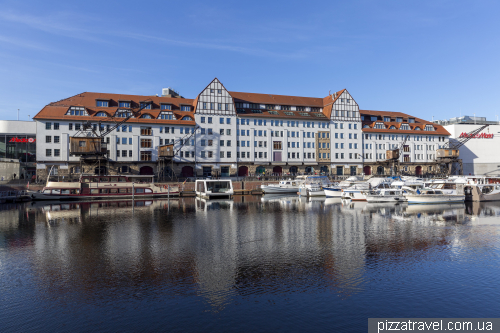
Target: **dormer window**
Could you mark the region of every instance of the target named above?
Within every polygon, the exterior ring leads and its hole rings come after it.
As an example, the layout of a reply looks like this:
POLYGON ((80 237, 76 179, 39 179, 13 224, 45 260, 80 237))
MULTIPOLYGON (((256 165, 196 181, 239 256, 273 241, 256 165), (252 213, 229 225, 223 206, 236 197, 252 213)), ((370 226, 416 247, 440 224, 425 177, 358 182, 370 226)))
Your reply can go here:
POLYGON ((377 121, 377 117, 376 116, 372 116, 370 117, 371 121, 377 121))
POLYGON ((363 128, 370 128, 370 126, 368 125, 364 125, 363 128))
POLYGON ((115 114, 116 117, 126 118, 130 116, 133 117, 132 112, 128 110, 120 110, 119 108, 115 114))
POLYGON ((435 131, 435 128, 431 125, 426 125, 424 130, 427 131, 435 131))
POLYGON ((410 128, 408 124, 402 124, 400 128, 402 130, 410 130, 410 128))
POLYGON ((181 105, 180 109, 182 110, 180 111, 191 111, 191 106, 187 105, 181 105))
POLYGON ((380 129, 385 129, 385 125, 382 123, 376 123, 375 128, 380 129))
POLYGON ((99 107, 108 107, 109 105, 109 101, 105 100, 97 100, 96 102, 96 106, 99 107))
POLYGON ((414 128, 414 130, 419 131, 421 130, 421 128, 417 126, 414 128))
POLYGON ((305 111, 305 107, 301 106, 297 106, 296 109, 298 111, 305 111))
POLYGON ((290 110, 291 109, 290 106, 284 105, 282 105, 281 108, 281 110, 290 110))
POLYGON ((311 112, 321 112, 321 108, 317 107, 311 107, 311 112))
POLYGON ((193 119, 192 118, 188 116, 184 116, 181 120, 186 121, 192 121, 193 119))
POLYGON ((361 116, 361 120, 364 121, 365 120, 365 116, 361 116))
POLYGON ((141 102, 140 104, 140 108, 143 109, 151 109, 151 107, 152 103, 150 102, 141 102))
POLYGON ((139 118, 146 119, 152 119, 152 116, 149 114, 144 114, 139 118))
POLYGON ((161 112, 158 117, 158 119, 171 120, 175 119, 173 117, 173 113, 171 112, 161 112))
POLYGON ((401 117, 397 117, 396 120, 396 122, 403 122, 403 118, 401 117))
POLYGON ((119 103, 119 107, 128 108, 132 107, 131 106, 131 105, 130 101, 120 101, 119 103))
POLYGON ((98 117, 107 117, 107 114, 105 112, 99 111, 101 112, 97 112, 95 116, 98 117))
POLYGON ((389 130, 390 129, 394 129, 395 131, 396 128, 394 125, 390 126, 389 130))
POLYGON ((271 110, 267 112, 270 114, 276 115, 280 115, 279 114, 278 112, 274 110, 271 110))
POLYGON ((172 110, 172 105, 170 104, 161 104, 161 110, 172 110))
POLYGON ((289 111, 285 112, 284 113, 284 114, 289 116, 293 116, 295 114, 292 112, 287 112, 289 111))
POLYGON ((390 117, 385 116, 383 117, 384 121, 385 122, 390 122, 391 121, 390 117))
POLYGON ((66 115, 83 116, 88 116, 88 114, 85 108, 83 107, 75 107, 73 106, 69 108, 66 114, 66 115))
POLYGON ((415 123, 415 118, 408 118, 408 122, 411 123, 415 123))
POLYGON ((300 112, 299 114, 302 116, 310 116, 310 114, 306 112, 300 112))

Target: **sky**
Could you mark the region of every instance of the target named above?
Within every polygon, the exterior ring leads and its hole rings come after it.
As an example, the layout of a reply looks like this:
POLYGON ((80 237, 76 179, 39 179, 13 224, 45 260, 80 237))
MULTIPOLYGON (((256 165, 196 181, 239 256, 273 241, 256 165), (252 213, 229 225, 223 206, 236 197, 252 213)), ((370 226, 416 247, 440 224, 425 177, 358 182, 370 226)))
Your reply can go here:
POLYGON ((499 79, 500 1, 466 1, 438 0, 428 1, 330 1, 144 1, 22 1, 0 1, 0 119, 15 120, 29 120, 47 104, 87 91, 94 92, 148 95, 161 94, 161 88, 171 87, 187 98, 194 98, 216 77, 231 91, 314 97, 324 97, 333 92, 346 88, 362 109, 402 112, 429 120, 476 114, 495 121, 500 114, 499 79))

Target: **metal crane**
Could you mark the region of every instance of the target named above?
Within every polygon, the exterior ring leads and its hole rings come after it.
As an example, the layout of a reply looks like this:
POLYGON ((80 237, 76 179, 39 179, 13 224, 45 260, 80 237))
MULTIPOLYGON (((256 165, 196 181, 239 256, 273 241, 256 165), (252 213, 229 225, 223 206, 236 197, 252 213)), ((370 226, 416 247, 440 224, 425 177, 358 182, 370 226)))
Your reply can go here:
POLYGON ((463 166, 462 161, 459 157, 459 148, 461 147, 471 139, 473 138, 482 131, 490 125, 486 124, 468 133, 462 137, 454 140, 450 140, 446 143, 440 148, 436 152, 436 161, 438 169, 438 173, 443 177, 446 177, 450 175, 457 173, 462 176, 463 172, 463 166))
POLYGON ((190 138, 194 136, 196 132, 200 127, 197 125, 190 133, 181 138, 176 140, 172 143, 164 145, 158 147, 158 176, 159 180, 164 180, 168 178, 172 180, 177 177, 173 171, 173 164, 175 156, 177 156, 182 148, 184 147, 190 138), (167 169, 167 164, 170 163, 170 170, 167 169), (178 149, 174 150, 177 143, 178 149))
POLYGON ((406 135, 403 140, 400 144, 398 148, 386 151, 386 158, 387 156, 386 162, 388 163, 391 170, 391 176, 398 175, 400 163, 400 156, 401 156, 404 149, 404 147, 407 141, 410 137, 410 135, 406 135))
POLYGON ((90 120, 86 122, 82 123, 81 129, 72 137, 70 137, 70 155, 75 156, 80 156, 80 166, 82 174, 83 172, 83 164, 96 164, 91 166, 97 166, 95 174, 96 173, 100 175, 102 172, 101 162, 108 162, 107 149, 107 142, 105 142, 105 137, 110 133, 134 116, 139 116, 140 112, 152 104, 152 100, 150 99, 140 103, 140 108, 136 110, 132 109, 124 109, 126 116, 122 117, 111 116, 106 118, 106 122, 114 121, 113 125, 106 124, 106 128, 102 125, 102 121, 93 124, 90 120))

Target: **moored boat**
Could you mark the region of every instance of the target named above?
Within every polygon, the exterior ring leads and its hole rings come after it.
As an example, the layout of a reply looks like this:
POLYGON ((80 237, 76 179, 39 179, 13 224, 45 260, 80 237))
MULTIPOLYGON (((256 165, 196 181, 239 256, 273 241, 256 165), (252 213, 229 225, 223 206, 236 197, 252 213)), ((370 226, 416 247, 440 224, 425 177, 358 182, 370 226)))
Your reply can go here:
POLYGON ((127 176, 121 175, 111 176, 81 175, 78 181, 71 182, 59 181, 48 181, 45 187, 39 192, 30 192, 32 200, 89 200, 147 198, 152 197, 168 197, 179 196, 179 187, 170 185, 158 185, 153 182, 153 176, 127 176))
POLYGON ((303 180, 297 179, 299 180, 292 180, 288 179, 290 180, 283 180, 276 184, 261 185, 261 187, 262 191, 266 194, 281 194, 292 193, 296 194, 299 190, 300 185, 303 183, 303 180))
POLYGON ((403 190, 393 189, 382 189, 378 191, 373 191, 366 195, 366 201, 370 203, 395 203, 404 202, 407 200, 403 194, 403 190))
POLYGON ((231 179, 217 179, 219 180, 211 179, 199 179, 201 180, 196 180, 195 187, 196 194, 197 196, 205 199, 218 198, 222 199, 225 198, 229 199, 232 198, 234 193, 231 179))
POLYGON ((409 204, 428 204, 443 203, 464 202, 465 198, 465 194, 444 194, 441 190, 427 189, 424 189, 416 191, 418 192, 405 194, 405 196, 409 204))

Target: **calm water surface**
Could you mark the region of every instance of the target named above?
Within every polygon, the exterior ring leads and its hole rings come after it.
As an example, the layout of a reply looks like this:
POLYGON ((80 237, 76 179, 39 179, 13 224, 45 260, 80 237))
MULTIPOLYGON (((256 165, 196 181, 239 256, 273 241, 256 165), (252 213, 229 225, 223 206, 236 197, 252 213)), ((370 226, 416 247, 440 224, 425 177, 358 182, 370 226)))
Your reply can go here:
POLYGON ((365 203, 344 204, 336 199, 310 201, 296 197, 262 197, 243 196, 231 201, 207 201, 191 198, 187 199, 131 202, 93 203, 34 203, 0 206, 0 332, 56 331, 61 332, 213 331, 224 332, 316 331, 343 332, 362 332, 367 330, 367 317, 500 317, 500 202, 449 205, 409 206, 372 205, 365 203))

